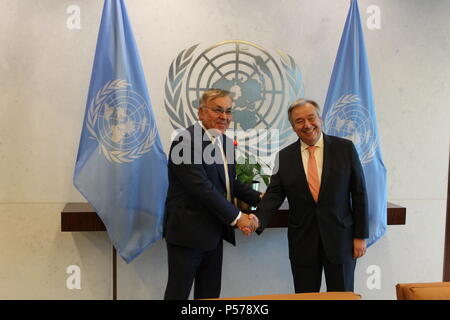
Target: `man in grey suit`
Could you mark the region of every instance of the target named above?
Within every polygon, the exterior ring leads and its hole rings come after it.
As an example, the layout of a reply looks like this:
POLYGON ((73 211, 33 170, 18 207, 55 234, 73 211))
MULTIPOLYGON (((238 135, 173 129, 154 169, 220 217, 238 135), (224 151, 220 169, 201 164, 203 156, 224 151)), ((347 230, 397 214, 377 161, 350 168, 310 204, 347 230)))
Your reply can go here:
POLYGON ((351 141, 341 138, 327 135, 322 132, 322 120, 319 114, 319 105, 311 100, 299 99, 289 107, 288 112, 290 122, 299 139, 279 152, 277 162, 278 167, 264 196, 258 206, 256 214, 260 222, 259 234, 267 226, 271 219, 272 214, 276 212, 286 197, 289 203, 289 216, 288 231, 289 253, 295 288, 295 292, 320 292, 322 273, 324 269, 326 279, 327 291, 353 291, 356 259, 364 255, 366 250, 365 239, 369 236, 368 227, 367 197, 363 170, 356 149, 351 141))

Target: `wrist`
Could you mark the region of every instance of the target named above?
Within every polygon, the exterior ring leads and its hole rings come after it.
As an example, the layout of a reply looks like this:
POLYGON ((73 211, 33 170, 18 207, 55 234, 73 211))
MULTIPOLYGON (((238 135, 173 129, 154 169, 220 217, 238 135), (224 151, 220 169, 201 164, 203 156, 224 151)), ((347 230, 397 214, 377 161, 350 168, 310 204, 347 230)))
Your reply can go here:
POLYGON ((242 213, 240 210, 239 213, 235 220, 230 224, 232 227, 238 226, 237 225, 237 223, 240 218, 241 218, 242 213))

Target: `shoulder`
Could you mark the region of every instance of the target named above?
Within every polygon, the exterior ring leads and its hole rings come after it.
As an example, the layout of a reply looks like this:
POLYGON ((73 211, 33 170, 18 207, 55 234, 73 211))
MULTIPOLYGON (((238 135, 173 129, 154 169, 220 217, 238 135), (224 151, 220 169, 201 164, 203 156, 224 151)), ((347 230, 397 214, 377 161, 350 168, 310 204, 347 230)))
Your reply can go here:
MULTIPOLYGON (((179 140, 181 136, 182 137, 193 137, 196 130, 200 130, 197 128, 196 129, 196 125, 192 125, 184 129, 176 129, 174 130, 174 134, 172 135, 173 139, 171 140, 179 140)), ((201 133, 201 128, 200 131, 201 133)))
POLYGON ((183 130, 181 130, 181 132, 185 131, 186 132, 190 134, 188 135, 193 135, 194 131, 195 131, 196 125, 194 125, 196 124, 192 125, 183 130))
POLYGON ((299 152, 300 148, 300 141, 298 138, 298 140, 282 149, 279 152, 279 156, 286 157, 288 157, 295 153, 299 152))
POLYGON ((332 144, 337 146, 350 147, 354 144, 353 143, 351 140, 340 137, 329 135, 325 135, 324 133, 324 142, 327 144, 332 144))
POLYGON ((325 149, 329 148, 330 152, 336 154, 344 154, 349 155, 352 157, 357 157, 358 153, 354 144, 351 140, 335 136, 325 135, 324 136, 325 149))
POLYGON ((323 134, 325 142, 327 140, 329 140, 331 142, 347 144, 350 143, 352 143, 351 140, 344 138, 336 136, 331 135, 323 134))
POLYGON ((180 143, 186 144, 187 143, 191 143, 194 136, 194 126, 190 126, 190 127, 183 129, 175 129, 172 134, 171 141, 171 147, 175 147, 174 146, 179 144, 180 143))

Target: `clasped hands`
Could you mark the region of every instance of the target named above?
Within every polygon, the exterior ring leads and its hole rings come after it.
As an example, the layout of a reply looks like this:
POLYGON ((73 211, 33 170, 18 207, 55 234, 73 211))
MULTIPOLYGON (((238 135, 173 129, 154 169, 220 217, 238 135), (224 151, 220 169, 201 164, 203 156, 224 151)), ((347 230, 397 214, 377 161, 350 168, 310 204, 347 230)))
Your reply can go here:
POLYGON ((238 219, 236 223, 236 227, 240 229, 243 233, 244 235, 248 236, 257 229, 258 229, 259 225, 259 220, 256 215, 252 214, 248 214, 242 213, 240 218, 238 219))

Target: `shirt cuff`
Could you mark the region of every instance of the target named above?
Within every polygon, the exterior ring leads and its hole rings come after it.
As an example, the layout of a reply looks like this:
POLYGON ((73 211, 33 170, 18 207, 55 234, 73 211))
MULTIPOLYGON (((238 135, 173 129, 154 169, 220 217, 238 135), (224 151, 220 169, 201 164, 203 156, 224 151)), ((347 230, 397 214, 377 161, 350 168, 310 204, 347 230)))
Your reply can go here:
POLYGON ((232 227, 234 227, 239 219, 240 219, 242 213, 240 211, 237 217, 231 224, 232 227))

